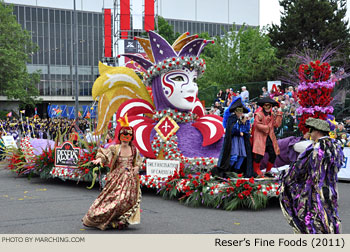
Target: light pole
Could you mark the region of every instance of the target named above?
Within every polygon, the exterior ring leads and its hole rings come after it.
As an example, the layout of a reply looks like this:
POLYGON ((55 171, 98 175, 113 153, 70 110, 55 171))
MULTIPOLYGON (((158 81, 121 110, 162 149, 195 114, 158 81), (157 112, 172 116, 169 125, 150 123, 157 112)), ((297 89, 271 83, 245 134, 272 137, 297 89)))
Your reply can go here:
POLYGON ((73 50, 75 55, 75 95, 75 119, 78 120, 79 105, 78 94, 79 91, 78 86, 78 26, 77 19, 76 4, 76 0, 74 0, 74 11, 75 33, 74 40, 75 50, 73 50))

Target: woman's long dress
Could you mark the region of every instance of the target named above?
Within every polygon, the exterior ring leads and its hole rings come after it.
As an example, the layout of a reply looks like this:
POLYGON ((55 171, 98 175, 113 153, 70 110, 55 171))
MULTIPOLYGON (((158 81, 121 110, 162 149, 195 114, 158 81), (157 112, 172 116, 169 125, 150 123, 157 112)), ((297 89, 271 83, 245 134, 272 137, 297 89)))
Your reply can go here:
POLYGON ((107 181, 105 186, 86 214, 83 218, 83 223, 85 226, 94 227, 104 230, 109 227, 115 228, 119 225, 138 224, 140 220, 140 209, 141 195, 138 177, 134 175, 132 169, 134 156, 125 157, 117 156, 115 163, 115 167, 107 176, 107 181))

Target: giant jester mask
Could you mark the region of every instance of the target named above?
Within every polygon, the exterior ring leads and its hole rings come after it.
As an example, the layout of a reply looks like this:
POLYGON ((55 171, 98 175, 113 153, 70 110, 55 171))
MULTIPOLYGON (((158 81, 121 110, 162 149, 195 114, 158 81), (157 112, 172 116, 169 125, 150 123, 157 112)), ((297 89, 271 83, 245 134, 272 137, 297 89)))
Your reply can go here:
POLYGON ((182 111, 192 111, 198 94, 198 89, 196 81, 199 76, 204 73, 205 67, 205 61, 199 57, 206 44, 214 42, 198 38, 198 35, 189 36, 188 32, 182 35, 171 45, 163 38, 155 32, 149 31, 149 39, 136 38, 144 49, 149 59, 150 60, 131 54, 122 54, 139 63, 147 71, 143 82, 147 85, 151 85, 154 98, 154 102, 156 110, 160 110, 170 108, 182 111))

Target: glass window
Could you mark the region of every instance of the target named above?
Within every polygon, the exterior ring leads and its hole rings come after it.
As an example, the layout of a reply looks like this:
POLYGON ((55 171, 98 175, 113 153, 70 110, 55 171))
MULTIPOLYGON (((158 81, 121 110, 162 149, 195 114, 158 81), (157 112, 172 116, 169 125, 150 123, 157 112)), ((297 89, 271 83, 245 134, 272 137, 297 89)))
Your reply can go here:
POLYGON ((51 25, 52 24, 54 23, 54 10, 49 10, 49 16, 51 25))
POLYGON ((25 20, 29 21, 30 19, 31 21, 31 15, 30 17, 31 9, 32 8, 28 7, 26 8, 25 9, 25 20))
POLYGON ((55 28, 55 27, 54 23, 51 23, 50 26, 50 37, 53 38, 54 38, 55 28))
POLYGON ((37 9, 35 8, 31 8, 31 20, 33 21, 37 21, 37 17, 36 12, 37 9))
POLYGON ((61 94, 62 96, 66 96, 67 94, 67 82, 63 81, 61 84, 61 94))
POLYGON ((79 95, 82 96, 83 96, 84 92, 84 82, 80 82, 78 83, 79 85, 79 95))
POLYGON ((71 24, 72 20, 71 22, 72 18, 71 19, 72 12, 71 11, 67 11, 66 14, 66 24, 71 24))
POLYGON ((48 23, 48 9, 43 9, 43 22, 48 23))
POLYGON ((80 12, 77 13, 78 19, 78 25, 82 25, 82 13, 80 12))
POLYGON ((56 96, 57 92, 56 87, 56 81, 54 80, 52 81, 51 82, 51 94, 49 95, 53 96, 56 96))
POLYGON ((43 37, 43 23, 39 22, 38 25, 38 35, 39 37, 43 37))
POLYGON ((40 95, 44 95, 44 93, 45 81, 40 81, 38 86, 39 94, 40 95))
POLYGON ((50 81, 46 82, 45 81, 44 90, 44 95, 50 95, 50 81))
POLYGON ((61 20, 60 20, 63 25, 65 22, 66 16, 66 12, 65 11, 61 11, 61 20))
POLYGON ((43 42, 43 38, 41 37, 42 38, 38 38, 38 44, 39 48, 38 55, 38 62, 39 64, 43 64, 43 53, 44 55, 43 51, 44 47, 43 42))
POLYGON ((55 64, 55 42, 53 38, 51 36, 50 43, 50 64, 55 64))
POLYGON ((57 10, 55 10, 55 22, 56 24, 60 23, 60 18, 59 11, 57 10))
POLYGON ((92 26, 92 13, 88 13, 88 26, 92 26))
POLYGON ((73 81, 68 81, 67 84, 67 95, 69 96, 73 95, 72 90, 73 81))
POLYGON ((41 22, 43 21, 43 17, 42 8, 37 8, 37 12, 38 20, 36 21, 41 22))
POLYGON ((43 24, 44 28, 44 35, 43 33, 44 37, 48 38, 49 36, 48 23, 45 23, 43 24))
MULTIPOLYGON (((13 15, 17 16, 16 17, 16 20, 18 20, 18 15, 19 11, 18 10, 19 6, 13 6, 13 15)), ((28 9, 30 8, 25 8, 28 9)))
POLYGON ((19 9, 19 14, 17 18, 17 20, 24 20, 24 7, 20 6, 19 9))
POLYGON ((27 31, 31 32, 31 22, 29 21, 26 22, 26 27, 25 27, 27 31))
POLYGON ((98 25, 98 14, 93 14, 93 26, 97 27, 98 25))
POLYGON ((102 22, 102 14, 98 15, 99 23, 100 28, 101 27, 103 23, 102 22))
POLYGON ((87 13, 83 13, 83 21, 82 25, 87 25, 88 24, 87 17, 87 13))

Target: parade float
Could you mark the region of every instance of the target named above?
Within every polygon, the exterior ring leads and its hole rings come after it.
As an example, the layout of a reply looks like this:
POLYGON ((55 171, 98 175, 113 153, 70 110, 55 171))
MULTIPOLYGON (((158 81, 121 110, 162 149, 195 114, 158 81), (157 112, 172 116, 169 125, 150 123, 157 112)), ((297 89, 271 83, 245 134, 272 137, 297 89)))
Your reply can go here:
MULTIPOLYGON (((98 101, 98 124, 94 133, 102 138, 95 142, 89 142, 84 139, 79 139, 81 148, 77 149, 71 142, 64 142, 62 135, 54 142, 43 140, 33 147, 33 139, 26 137, 22 139, 19 149, 7 151, 7 161, 11 161, 8 167, 19 174, 29 176, 38 175, 42 178, 59 178, 65 180, 92 182, 90 189, 94 186, 95 180, 99 182, 102 187, 109 167, 96 167, 92 164, 98 148, 102 146, 106 129, 114 114, 119 118, 127 116, 135 132, 134 142, 143 157, 143 166, 139 175, 141 185, 146 188, 151 188, 165 198, 177 198, 188 206, 205 206, 230 210, 241 208, 259 209, 266 207, 268 199, 279 195, 277 179, 266 179, 245 178, 240 174, 233 173, 229 178, 213 177, 209 171, 216 166, 223 142, 224 130, 221 117, 207 114, 197 96, 198 88, 196 81, 204 72, 206 67, 205 60, 199 57, 206 45, 214 42, 200 38, 196 35, 183 34, 171 45, 157 33, 149 31, 149 39, 136 38, 146 52, 147 57, 130 54, 120 55, 129 58, 136 62, 144 69, 143 80, 131 69, 126 67, 115 67, 99 64, 100 76, 96 79, 92 91, 93 98, 98 101)), ((119 143, 116 137, 110 144, 119 143)), ((121 125, 117 124, 116 133, 121 125)))

